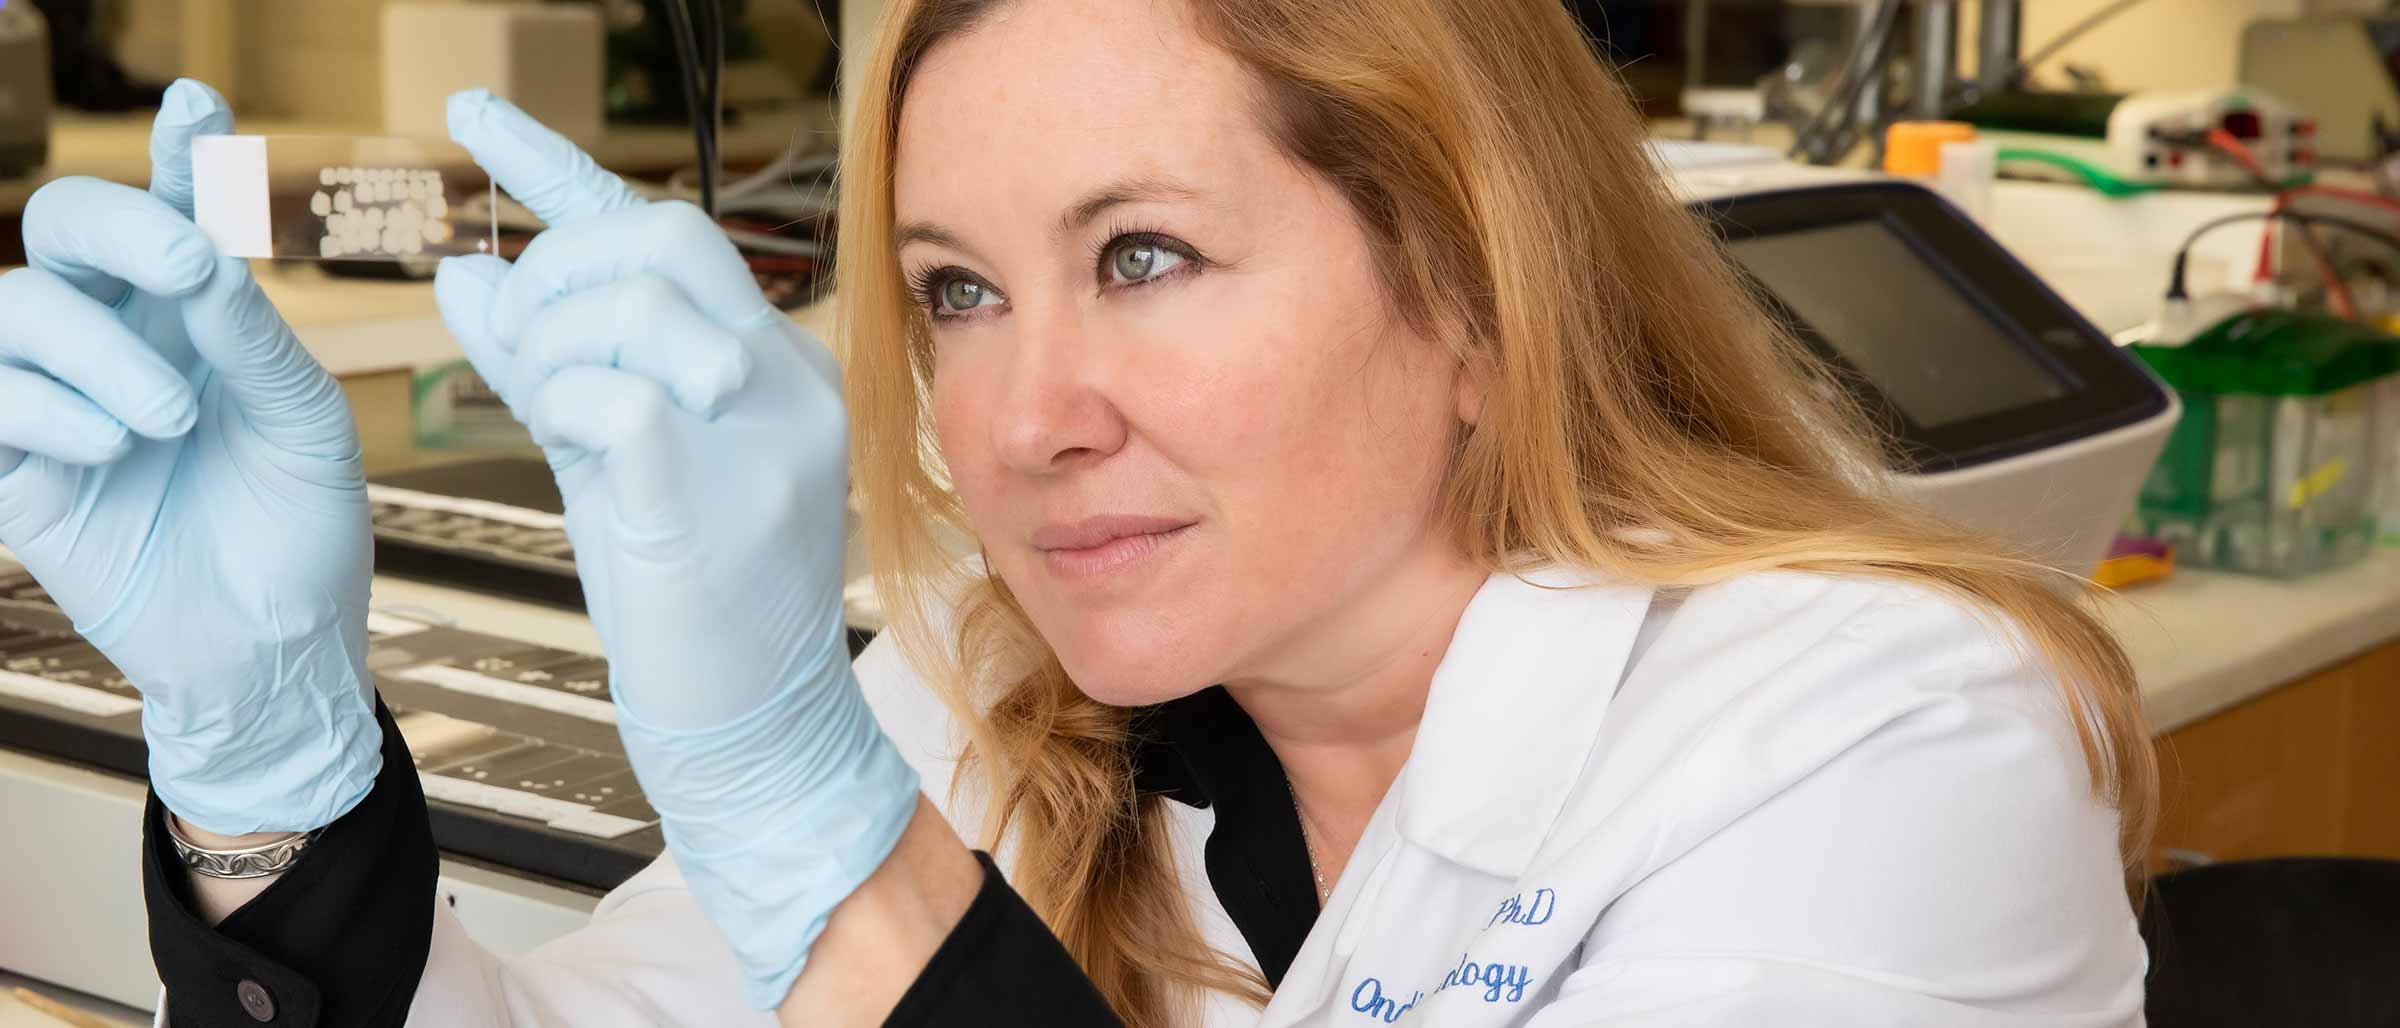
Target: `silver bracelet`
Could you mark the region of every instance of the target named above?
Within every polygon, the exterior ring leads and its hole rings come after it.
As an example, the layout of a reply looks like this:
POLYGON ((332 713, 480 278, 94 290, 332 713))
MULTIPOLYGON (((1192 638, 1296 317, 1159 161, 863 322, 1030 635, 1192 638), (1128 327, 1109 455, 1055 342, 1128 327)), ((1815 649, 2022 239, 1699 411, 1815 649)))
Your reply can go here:
POLYGON ((212 850, 196 846, 181 835, 171 814, 164 819, 170 842, 184 865, 192 871, 203 876, 221 879, 253 879, 282 873, 292 867, 323 830, 318 829, 256 847, 234 850, 212 850))

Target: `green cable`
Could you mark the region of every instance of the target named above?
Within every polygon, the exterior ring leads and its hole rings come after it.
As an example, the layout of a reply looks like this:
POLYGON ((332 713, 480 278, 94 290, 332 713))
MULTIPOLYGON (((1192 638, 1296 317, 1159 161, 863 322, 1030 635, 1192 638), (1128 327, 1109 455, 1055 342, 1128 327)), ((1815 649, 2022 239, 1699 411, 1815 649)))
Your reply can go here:
MULTIPOLYGON (((2165 188, 2162 184, 2126 180, 2092 163, 2070 155, 2032 148, 2004 147, 1997 150, 1996 162, 2040 163, 2069 171, 2097 192, 2112 198, 2125 198, 2165 188)), ((2289 189, 2313 182, 2313 175, 2302 172, 2278 185, 2277 189, 2289 189)))
POLYGON ((1997 163, 2019 162, 2044 164, 2070 171, 2096 191, 2113 198, 2130 197, 2162 188, 2159 184, 2127 181, 2090 162, 2068 155, 2044 150, 2006 146, 1996 152, 1997 163))

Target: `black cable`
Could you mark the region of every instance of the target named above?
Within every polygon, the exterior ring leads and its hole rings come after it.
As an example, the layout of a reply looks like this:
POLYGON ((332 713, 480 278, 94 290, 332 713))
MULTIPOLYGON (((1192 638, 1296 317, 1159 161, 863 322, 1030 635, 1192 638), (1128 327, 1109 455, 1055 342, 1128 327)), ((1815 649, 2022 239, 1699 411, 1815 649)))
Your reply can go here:
POLYGON ((706 105, 708 100, 705 82, 705 56, 699 42, 689 0, 663 0, 681 69, 688 118, 691 125, 701 166, 700 185, 701 194, 700 207, 713 217, 716 210, 715 183, 710 167, 713 148, 706 105))
MULTIPOLYGON (((2218 155, 2229 161, 2257 186, 2267 192, 2280 195, 2288 188, 2267 176, 2261 167, 2254 166, 2255 155, 2243 153, 2237 139, 2233 147, 2220 147, 2207 131, 2157 134, 2157 139, 2166 144, 2218 155)), ((2319 265, 2328 281, 2328 295, 2347 294, 2331 250, 2318 228, 2304 216, 2294 220, 2296 233, 2311 259, 2319 265)), ((2343 305, 2348 305, 2348 296, 2342 295, 2343 305)))
POLYGON ((1880 75, 1887 48, 1897 24, 1897 19, 1903 0, 1882 0, 1864 25, 1849 59, 1839 71, 1824 103, 1795 136, 1793 145, 1787 155, 1812 161, 1833 159, 1834 155, 1818 153, 1821 136, 1847 129, 1859 96, 1870 74, 1880 75))
POLYGON ((1854 104, 1853 85, 1862 88, 1866 69, 1874 60, 1881 36, 1880 26, 1889 18, 1895 20, 1901 0, 1883 0, 1861 26, 1861 31, 1848 58, 1838 70, 1822 105, 1797 132, 1787 157, 1799 157, 1813 161, 1818 158, 1819 139, 1843 118, 1854 104))
POLYGON ((2400 256, 2400 235, 2361 220, 2337 215, 2300 213, 2286 209, 2239 212, 2213 219, 2195 228, 2175 252, 2166 298, 2171 300, 2188 298, 2185 288, 2185 271, 2188 254, 2201 238, 2211 232, 2228 225, 2257 220, 2288 220, 2305 228, 2320 224, 2344 230, 2380 243, 2400 256))
MULTIPOLYGON (((705 99, 703 110, 706 117, 707 147, 701 171, 701 180, 712 195, 722 192, 723 166, 721 141, 723 121, 722 95, 726 31, 724 0, 697 0, 696 27, 704 56, 702 77, 705 99)), ((711 215, 717 213, 716 207, 710 206, 711 215)))

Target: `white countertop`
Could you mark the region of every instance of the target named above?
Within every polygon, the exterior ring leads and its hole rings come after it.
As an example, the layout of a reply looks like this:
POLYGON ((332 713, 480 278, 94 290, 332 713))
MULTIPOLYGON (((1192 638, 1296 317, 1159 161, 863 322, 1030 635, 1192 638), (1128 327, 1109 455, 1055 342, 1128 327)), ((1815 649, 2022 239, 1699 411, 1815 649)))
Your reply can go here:
POLYGON ((2167 732, 2322 668, 2400 638, 2400 550, 2386 547, 2359 564, 2288 581, 2183 568, 2163 583, 2132 588, 2104 606, 2102 613, 2121 638, 2138 673, 2153 730, 2167 732))

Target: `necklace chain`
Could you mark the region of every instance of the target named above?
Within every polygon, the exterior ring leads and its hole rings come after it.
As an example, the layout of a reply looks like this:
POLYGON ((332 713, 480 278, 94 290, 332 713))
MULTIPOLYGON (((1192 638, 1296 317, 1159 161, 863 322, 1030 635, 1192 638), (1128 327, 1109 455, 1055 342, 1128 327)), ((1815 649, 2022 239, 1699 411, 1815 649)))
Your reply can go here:
POLYGON ((1301 827, 1303 847, 1310 867, 1318 900, 1323 903, 1330 895, 1324 874, 1319 864, 1316 848, 1310 837, 1312 833, 1309 817, 1298 799, 1295 787, 1287 780, 1287 792, 1290 796, 1294 811, 1301 827))

